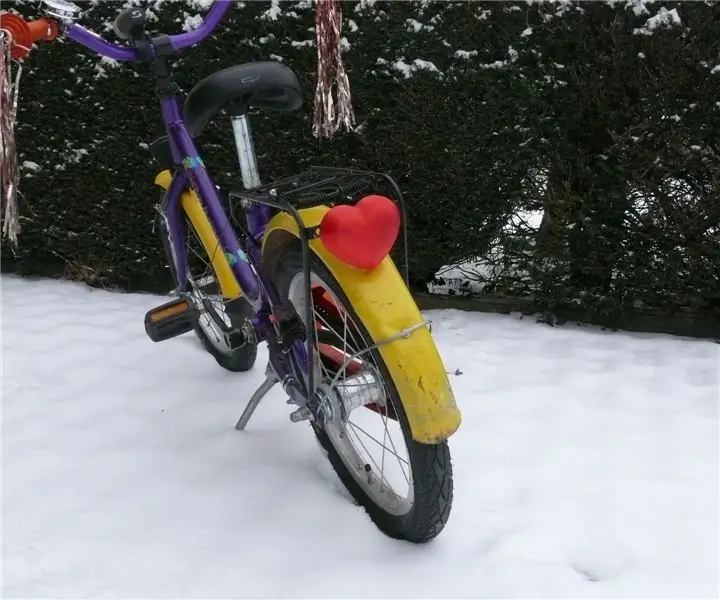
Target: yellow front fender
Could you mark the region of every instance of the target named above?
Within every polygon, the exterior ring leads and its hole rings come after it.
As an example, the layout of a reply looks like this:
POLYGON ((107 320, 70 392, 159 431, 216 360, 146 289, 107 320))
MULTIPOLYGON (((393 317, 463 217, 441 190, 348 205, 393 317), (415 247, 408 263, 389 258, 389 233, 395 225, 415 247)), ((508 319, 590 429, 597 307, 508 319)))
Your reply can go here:
MULTIPOLYGON (((241 289, 223 252, 218 251, 219 241, 196 193, 191 189, 185 189, 181 195, 181 206, 190 221, 210 260, 223 297, 226 301, 234 299, 241 295, 241 289)), ((172 175, 168 169, 158 173, 154 183, 167 191, 172 180, 172 175)))
MULTIPOLYGON (((442 360, 427 327, 423 326, 413 330, 409 335, 381 345, 379 350, 402 401, 409 423, 413 439, 421 443, 438 443, 450 437, 459 427, 461 418, 442 360)), ((322 261, 340 285, 356 313, 375 343, 381 342, 422 322, 423 317, 392 260, 388 257, 376 268, 370 271, 363 271, 344 264, 330 254, 319 239, 310 240, 310 248, 322 261)), ((273 264, 286 244, 300 237, 296 221, 288 213, 278 213, 269 223, 263 241, 263 258, 267 257, 268 264, 273 264)), ((323 206, 299 210, 306 228, 318 225, 329 208, 323 206)))

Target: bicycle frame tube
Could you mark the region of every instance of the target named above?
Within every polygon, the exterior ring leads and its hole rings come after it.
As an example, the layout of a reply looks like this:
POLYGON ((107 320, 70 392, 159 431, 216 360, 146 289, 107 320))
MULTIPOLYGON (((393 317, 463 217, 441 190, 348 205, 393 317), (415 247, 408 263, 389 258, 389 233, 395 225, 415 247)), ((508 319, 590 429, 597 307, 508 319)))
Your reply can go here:
POLYGON ((185 284, 184 278, 187 274, 187 262, 182 235, 182 223, 180 209, 180 194, 189 184, 197 193, 219 240, 221 247, 217 250, 224 253, 245 296, 255 310, 259 310, 263 304, 260 281, 250 262, 246 249, 242 247, 227 214, 224 209, 217 189, 208 173, 193 141, 188 132, 180 115, 179 100, 176 96, 161 99, 161 107, 175 162, 180 167, 176 171, 169 189, 166 207, 166 216, 171 237, 172 250, 175 255, 177 271, 181 286, 185 284))
MULTIPOLYGON (((260 246, 256 240, 249 239, 245 248, 243 248, 223 207, 218 190, 209 176, 181 117, 179 100, 177 96, 162 99, 161 103, 163 116, 170 141, 176 169, 166 195, 164 205, 166 222, 170 239, 170 246, 180 289, 184 292, 187 286, 188 262, 184 241, 181 200, 181 195, 189 185, 194 188, 220 243, 217 252, 223 252, 244 295, 256 312, 254 322, 257 333, 261 339, 268 339, 275 334, 270 318, 270 306, 267 300, 278 306, 281 301, 277 290, 271 281, 267 281, 252 265, 261 263, 260 246)), ((295 375, 293 367, 283 354, 270 355, 270 360, 276 373, 284 382, 287 377, 295 375)), ((307 372, 308 356, 303 342, 295 339, 292 343, 292 349, 301 369, 307 372)), ((248 211, 248 215, 255 214, 254 225, 264 231, 268 223, 267 214, 262 211, 252 211, 252 206, 248 211)), ((295 389, 287 392, 301 405, 306 399, 298 395, 299 390, 295 389)))
MULTIPOLYGON (((256 313, 255 326, 261 338, 268 339, 273 333, 273 326, 270 320, 270 303, 280 305, 280 299, 276 287, 253 266, 261 263, 259 244, 269 220, 269 211, 263 207, 250 207, 247 211, 251 237, 244 249, 225 211, 218 190, 210 177, 182 118, 180 96, 161 97, 161 109, 171 147, 175 171, 164 201, 165 216, 173 261, 180 291, 186 291, 188 275, 188 259, 185 247, 181 195, 190 186, 195 190, 219 241, 218 251, 223 252, 245 297, 256 313)), ((136 49, 107 41, 95 33, 75 23, 64 22, 63 34, 97 54, 117 60, 130 62, 144 60, 136 49)), ((171 45, 176 51, 200 43, 213 32, 234 4, 234 0, 216 0, 200 27, 191 32, 169 36, 171 45)), ((294 369, 285 355, 269 356, 273 367, 282 380, 293 375, 294 369)), ((293 353, 298 360, 301 370, 307 372, 308 358, 304 344, 296 339, 292 344, 293 353)), ((299 405, 304 403, 297 391, 289 392, 299 405)))
MULTIPOLYGON (((180 195, 189 184, 194 188, 201 201, 220 243, 218 250, 224 253, 246 298, 257 312, 263 305, 262 285, 256 272, 251 266, 247 251, 242 248, 226 213, 223 208, 218 191, 208 174, 181 116, 180 99, 176 96, 161 98, 161 108, 176 168, 173 180, 167 194, 166 213, 168 232, 171 238, 171 247, 180 287, 185 288, 187 275, 187 257, 185 252, 180 204, 180 195)), ((64 35, 100 55, 117 60, 129 62, 143 60, 137 49, 107 41, 92 31, 76 23, 63 23, 64 35)), ((200 43, 215 30, 234 4, 234 0, 216 0, 200 26, 195 31, 169 36, 171 46, 177 50, 200 43)), ((264 229, 268 216, 262 213, 265 219, 252 218, 254 228, 264 229)), ((258 255, 254 248, 247 248, 256 260, 258 255)))

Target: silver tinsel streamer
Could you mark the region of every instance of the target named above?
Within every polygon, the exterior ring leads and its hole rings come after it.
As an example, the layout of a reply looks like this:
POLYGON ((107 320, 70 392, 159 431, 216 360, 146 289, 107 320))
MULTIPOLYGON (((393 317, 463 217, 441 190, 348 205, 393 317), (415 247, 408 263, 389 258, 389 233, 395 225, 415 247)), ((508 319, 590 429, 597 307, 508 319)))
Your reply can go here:
POLYGON ((313 127, 313 136, 318 137, 331 137, 343 125, 349 130, 353 130, 355 121, 351 100, 349 80, 342 59, 342 12, 339 0, 316 0, 315 23, 315 34, 317 53, 317 85, 315 95, 315 107, 313 127))
POLYGON ((11 53, 11 41, 7 32, 0 30, 0 180, 2 233, 11 243, 13 247, 17 245, 17 237, 21 230, 18 203, 18 193, 19 173, 14 128, 17 110, 18 88, 21 69, 20 65, 13 79, 11 53))

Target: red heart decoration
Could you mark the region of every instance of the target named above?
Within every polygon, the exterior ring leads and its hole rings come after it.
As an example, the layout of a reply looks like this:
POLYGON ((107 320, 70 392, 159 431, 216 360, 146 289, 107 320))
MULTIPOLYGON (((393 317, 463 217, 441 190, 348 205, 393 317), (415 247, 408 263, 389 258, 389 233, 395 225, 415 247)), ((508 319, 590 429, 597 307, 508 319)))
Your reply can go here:
POLYGON ((347 205, 339 205, 332 208, 324 215, 319 228, 319 237, 328 251, 345 264, 361 269, 370 270, 378 266, 384 259, 393 246, 398 236, 401 218, 399 209, 393 201, 386 197, 378 195, 365 196, 353 206, 347 205))

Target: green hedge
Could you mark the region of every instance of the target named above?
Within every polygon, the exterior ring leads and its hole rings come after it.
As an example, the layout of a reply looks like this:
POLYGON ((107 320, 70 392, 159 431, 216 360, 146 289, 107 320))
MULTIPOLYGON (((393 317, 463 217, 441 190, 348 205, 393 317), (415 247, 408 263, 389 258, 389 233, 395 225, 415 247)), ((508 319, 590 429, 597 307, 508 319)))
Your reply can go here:
MULTIPOLYGON (((638 307, 710 309, 720 308, 720 201, 720 75, 717 33, 720 29, 720 6, 717 2, 624 3, 343 2, 348 67, 359 131, 321 142, 310 136, 315 62, 310 1, 240 3, 212 41, 182 54, 175 71, 184 90, 215 70, 244 61, 273 58, 294 68, 305 87, 307 106, 293 115, 257 114, 252 118, 263 179, 290 174, 313 164, 346 165, 387 171, 400 182, 408 201, 412 284, 422 289, 443 265, 481 261, 478 278, 485 292, 532 297, 545 308, 570 305, 599 312, 616 312, 638 307), (525 223, 522 216, 544 210, 541 225, 525 223)), ((146 145, 163 131, 147 66, 109 65, 70 42, 41 45, 30 57, 22 84, 18 136, 24 167, 25 222, 17 260, 9 261, 6 248, 3 266, 27 273, 59 274, 68 264, 105 282, 133 289, 167 289, 169 271, 153 226, 158 192, 152 183, 155 169, 146 145)), ((228 120, 222 116, 200 140, 209 167, 224 188, 240 185, 228 120)), ((157 31, 174 32, 201 10, 193 1, 149 4, 157 31)), ((122 3, 93 3, 83 23, 105 34, 122 3)), ((33 2, 9 4, 26 14, 34 13, 33 2)))

